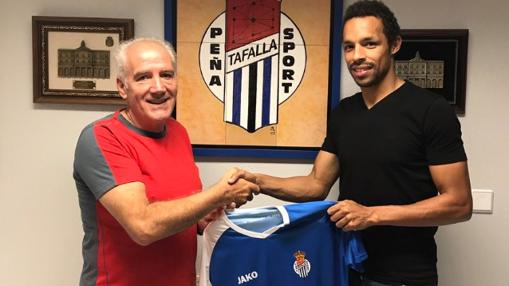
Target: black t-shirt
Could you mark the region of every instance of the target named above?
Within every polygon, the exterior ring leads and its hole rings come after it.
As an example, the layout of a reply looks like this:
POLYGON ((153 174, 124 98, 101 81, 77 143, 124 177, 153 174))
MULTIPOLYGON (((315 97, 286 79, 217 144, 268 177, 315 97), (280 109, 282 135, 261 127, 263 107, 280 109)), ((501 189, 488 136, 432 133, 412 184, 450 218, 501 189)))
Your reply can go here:
MULTIPOLYGON (((429 170, 429 166, 465 161, 466 157, 461 138, 460 124, 453 109, 443 97, 406 82, 401 87, 380 101, 370 109, 367 108, 360 93, 344 99, 332 113, 322 150, 336 154, 340 163, 340 193, 339 200, 350 199, 367 206, 388 205, 406 205, 438 195, 429 170)), ((369 257, 365 264, 367 277, 385 283, 397 282, 413 285, 426 285, 435 284, 437 280, 436 263, 436 248, 434 237, 437 227, 402 227, 381 226, 369 228, 363 231, 363 238, 369 257)))

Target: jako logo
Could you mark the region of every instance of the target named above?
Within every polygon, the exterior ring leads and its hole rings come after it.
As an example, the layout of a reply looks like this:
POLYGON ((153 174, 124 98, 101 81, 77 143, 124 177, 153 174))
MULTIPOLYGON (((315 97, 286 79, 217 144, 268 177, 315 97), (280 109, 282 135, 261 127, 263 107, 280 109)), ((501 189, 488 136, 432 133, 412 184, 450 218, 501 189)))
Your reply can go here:
POLYGON ((255 271, 252 272, 244 275, 238 276, 238 285, 248 282, 257 278, 258 278, 258 273, 255 271))
POLYGON ((226 0, 226 11, 219 15, 209 26, 202 37, 199 54, 201 72, 203 79, 213 95, 219 99, 224 105, 224 121, 241 127, 251 133, 263 127, 278 123, 278 107, 295 92, 303 77, 306 65, 306 50, 303 38, 298 28, 292 20, 281 11, 281 0, 226 0))

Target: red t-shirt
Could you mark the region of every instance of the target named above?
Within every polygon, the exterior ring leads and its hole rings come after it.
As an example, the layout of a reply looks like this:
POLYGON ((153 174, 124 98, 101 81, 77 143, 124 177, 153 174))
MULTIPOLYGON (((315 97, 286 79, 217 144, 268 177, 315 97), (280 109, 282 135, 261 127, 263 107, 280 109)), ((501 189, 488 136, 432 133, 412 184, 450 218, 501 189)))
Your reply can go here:
POLYGON ((80 285, 181 285, 190 286, 195 284, 196 232, 195 226, 144 247, 135 243, 121 226, 98 201, 102 195, 117 185, 138 181, 145 184, 147 197, 150 202, 175 199, 188 196, 202 189, 198 169, 195 164, 189 139, 184 127, 172 119, 168 120, 165 131, 160 133, 149 132, 136 128, 117 112, 111 116, 93 123, 84 129, 77 143, 74 166, 74 175, 78 191, 85 235, 83 242, 84 265, 80 285))

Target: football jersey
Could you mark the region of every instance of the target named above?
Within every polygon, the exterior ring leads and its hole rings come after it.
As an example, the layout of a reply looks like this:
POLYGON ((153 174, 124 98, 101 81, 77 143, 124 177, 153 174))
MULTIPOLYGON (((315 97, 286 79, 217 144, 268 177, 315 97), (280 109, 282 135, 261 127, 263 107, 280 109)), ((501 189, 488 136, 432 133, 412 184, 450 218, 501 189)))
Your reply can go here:
POLYGON ((341 231, 330 220, 326 210, 336 202, 330 201, 311 202, 281 206, 237 210, 225 213, 206 227, 203 238, 203 248, 200 281, 200 286, 213 285, 227 286, 232 285, 260 286, 273 285, 333 285, 344 286, 348 285, 348 273, 349 267, 362 272, 362 263, 367 256, 358 233, 341 231))

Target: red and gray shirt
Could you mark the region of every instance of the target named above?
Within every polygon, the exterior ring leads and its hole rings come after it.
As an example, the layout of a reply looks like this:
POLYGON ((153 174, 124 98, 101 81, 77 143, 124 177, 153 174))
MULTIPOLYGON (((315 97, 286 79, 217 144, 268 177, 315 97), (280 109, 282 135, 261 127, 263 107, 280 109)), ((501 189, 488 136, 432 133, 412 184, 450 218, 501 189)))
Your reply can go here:
POLYGON ((179 233, 146 246, 141 246, 134 242, 122 227, 101 204, 98 199, 107 192, 116 186, 132 182, 141 182, 145 185, 147 199, 151 202, 176 199, 188 196, 202 189, 198 168, 195 164, 189 138, 183 126, 172 119, 168 120, 165 130, 160 133, 150 132, 134 127, 118 112, 89 125, 82 131, 76 147, 73 174, 77 187, 84 231, 83 248, 84 261, 80 285, 181 285, 190 286, 195 284, 196 227, 191 227, 179 233))

